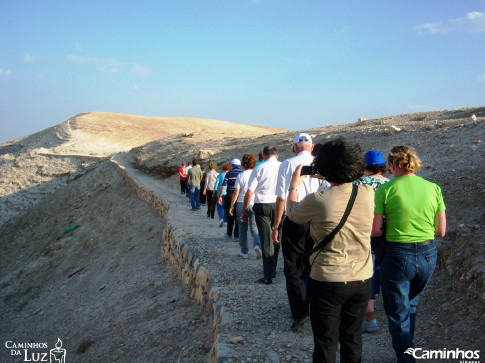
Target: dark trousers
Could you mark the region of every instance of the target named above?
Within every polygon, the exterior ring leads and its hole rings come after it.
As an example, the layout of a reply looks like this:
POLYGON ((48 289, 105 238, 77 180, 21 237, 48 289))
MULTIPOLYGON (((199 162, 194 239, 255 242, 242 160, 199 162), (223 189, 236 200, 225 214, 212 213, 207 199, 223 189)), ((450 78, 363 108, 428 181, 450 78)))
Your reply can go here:
POLYGON ((313 362, 336 362, 336 352, 340 341, 340 350, 341 362, 350 363, 361 362, 362 348, 362 333, 361 328, 364 318, 368 300, 371 294, 371 280, 348 282, 324 282, 310 279, 310 310, 311 322, 314 339, 314 345, 313 362))
POLYGON ((263 270, 265 278, 276 278, 276 269, 280 246, 279 244, 274 244, 272 240, 272 232, 271 227, 274 223, 275 207, 275 203, 254 203, 253 210, 255 214, 255 218, 261 243, 262 251, 263 270))
POLYGON ((313 247, 313 242, 309 234, 310 226, 308 223, 302 224, 293 223, 289 218, 285 218, 282 225, 282 229, 281 246, 284 259, 284 272, 286 280, 287 293, 291 312, 293 319, 301 319, 309 314, 309 303, 307 299, 305 282, 309 266, 305 266, 304 251, 313 247))
POLYGON ((233 216, 230 215, 229 212, 231 206, 231 202, 233 193, 231 192, 232 193, 227 193, 224 199, 224 208, 227 218, 227 235, 232 236, 233 234, 233 227, 234 229, 234 237, 237 238, 239 237, 239 228, 238 223, 235 223, 235 212, 233 216))
POLYGON ((186 187, 187 183, 186 180, 180 180, 181 194, 185 194, 186 192, 186 187))
POLYGON ((203 194, 203 189, 201 184, 200 193, 200 203, 202 204, 206 204, 206 195, 203 194))
POLYGON ((215 190, 206 190, 207 204, 207 215, 214 219, 215 212, 216 208, 217 196, 217 191, 215 190))

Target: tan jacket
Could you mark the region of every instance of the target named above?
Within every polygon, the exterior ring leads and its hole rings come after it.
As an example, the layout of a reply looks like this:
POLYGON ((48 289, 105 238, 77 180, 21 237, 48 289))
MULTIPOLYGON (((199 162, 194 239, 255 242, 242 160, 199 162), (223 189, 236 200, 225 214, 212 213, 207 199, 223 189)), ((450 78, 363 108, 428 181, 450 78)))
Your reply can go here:
MULTIPOLYGON (((372 277, 373 270, 370 241, 374 208, 374 191, 369 185, 360 185, 353 208, 345 224, 332 241, 324 247, 320 253, 316 252, 310 257, 310 262, 313 263, 310 275, 313 280, 332 282, 344 282, 364 280, 372 277)), ((307 195, 303 200, 292 206, 288 212, 289 217, 296 223, 310 223, 310 234, 315 242, 315 246, 320 242, 335 228, 342 218, 351 194, 352 184, 346 183, 323 191, 307 195)))

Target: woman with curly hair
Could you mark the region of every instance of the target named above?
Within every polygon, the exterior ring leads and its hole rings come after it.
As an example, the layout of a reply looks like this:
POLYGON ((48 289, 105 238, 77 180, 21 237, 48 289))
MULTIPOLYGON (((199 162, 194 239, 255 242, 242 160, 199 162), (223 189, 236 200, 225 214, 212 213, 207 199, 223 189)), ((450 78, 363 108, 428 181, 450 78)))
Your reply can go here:
POLYGON ((387 314, 390 334, 398 362, 415 362, 413 356, 405 353, 406 349, 414 347, 413 339, 418 299, 432 277, 437 261, 437 248, 433 241, 435 236, 444 237, 446 229, 446 218, 443 197, 439 186, 415 175, 421 168, 421 161, 413 150, 405 146, 394 146, 388 156, 390 172, 394 175, 394 179, 382 185, 377 189, 375 197, 375 214, 372 231, 373 237, 382 235, 383 218, 386 217, 386 238, 388 242, 381 265, 381 279, 384 308, 387 314))
POLYGON ((374 191, 370 185, 353 186, 352 182, 362 176, 366 165, 360 146, 349 144, 343 138, 327 142, 320 147, 314 161, 314 165, 319 174, 329 182, 331 187, 323 191, 309 194, 298 203, 297 188, 306 175, 301 176, 301 165, 296 169, 291 179, 287 203, 288 218, 296 223, 310 223, 310 234, 316 246, 339 225, 346 210, 353 191, 357 191, 354 203, 347 220, 331 241, 310 256, 310 315, 314 341, 313 362, 335 362, 337 349, 340 341, 340 354, 342 362, 360 362, 362 351, 362 333, 361 328, 368 301, 371 295, 371 279, 373 272, 370 239, 374 206, 374 191))

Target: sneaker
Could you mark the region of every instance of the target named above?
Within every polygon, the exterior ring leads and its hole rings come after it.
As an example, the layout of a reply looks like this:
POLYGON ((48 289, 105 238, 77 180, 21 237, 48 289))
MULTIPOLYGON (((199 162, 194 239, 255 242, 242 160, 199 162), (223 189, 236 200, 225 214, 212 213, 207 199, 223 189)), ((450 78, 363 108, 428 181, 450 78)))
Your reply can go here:
POLYGON ((243 257, 241 258, 246 259, 248 258, 248 254, 245 254, 241 252, 239 253, 239 257, 243 257))
POLYGON ((262 255, 261 250, 257 245, 256 247, 255 245, 254 250, 256 254, 256 259, 261 259, 262 255))
POLYGON ((220 221, 219 227, 222 228, 224 224, 224 222, 222 218, 220 221))
POLYGON ((365 333, 371 333, 371 334, 380 332, 379 331, 379 327, 376 319, 372 319, 371 321, 366 321, 364 320, 362 327, 362 332, 365 333))

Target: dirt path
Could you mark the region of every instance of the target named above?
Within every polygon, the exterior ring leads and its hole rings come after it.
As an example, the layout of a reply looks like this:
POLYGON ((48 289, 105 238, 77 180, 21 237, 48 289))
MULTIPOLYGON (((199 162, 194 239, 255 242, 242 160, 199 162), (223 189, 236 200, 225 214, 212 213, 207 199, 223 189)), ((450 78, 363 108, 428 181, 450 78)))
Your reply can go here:
MULTIPOLYGON (((202 264, 208 268, 217 285, 223 292, 223 302, 231 318, 231 323, 221 336, 221 341, 228 349, 229 361, 236 362, 310 362, 313 349, 313 338, 309 322, 299 334, 289 331, 291 317, 286 292, 282 256, 280 255, 275 283, 269 286, 258 284, 254 281, 262 276, 262 261, 256 259, 254 252, 250 250, 249 259, 238 258, 239 245, 235 240, 224 237, 225 229, 219 227, 218 221, 206 218, 206 207, 202 206, 201 211, 192 212, 186 197, 180 194, 179 190, 169 182, 141 173, 130 164, 129 155, 120 154, 115 157, 117 162, 124 166, 129 176, 136 179, 143 188, 151 191, 170 204, 169 223, 185 237, 184 242, 190 246, 200 258, 202 264)), ((393 362, 394 355, 387 330, 380 299, 377 301, 377 314, 383 328, 379 334, 364 335, 363 362, 393 362)))

